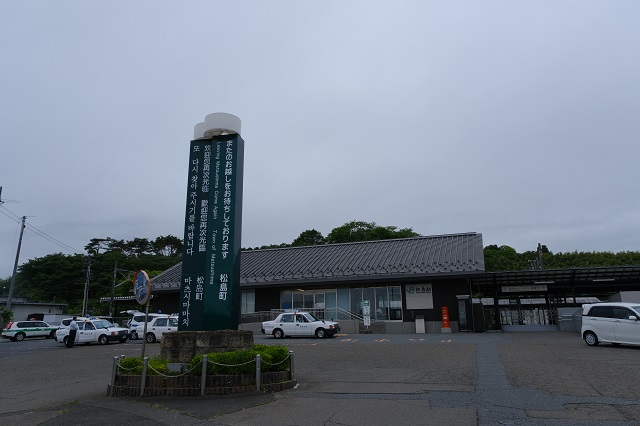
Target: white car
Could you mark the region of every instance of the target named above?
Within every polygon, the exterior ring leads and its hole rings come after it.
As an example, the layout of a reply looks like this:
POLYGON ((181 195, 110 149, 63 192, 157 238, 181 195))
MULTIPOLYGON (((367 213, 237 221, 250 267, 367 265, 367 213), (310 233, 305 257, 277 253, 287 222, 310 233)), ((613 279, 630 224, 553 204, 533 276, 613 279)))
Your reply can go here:
MULTIPOLYGON (((129 337, 129 330, 125 328, 115 326, 106 320, 93 317, 87 318, 78 317, 76 321, 78 328, 75 341, 76 344, 82 343, 87 345, 93 343, 99 343, 103 345, 113 341, 123 343, 127 341, 129 337)), ((69 325, 58 328, 55 334, 55 340, 66 345, 69 333, 69 325)), ((68 322, 63 319, 63 323, 68 322)))
POLYGON ((9 322, 7 326, 2 331, 1 337, 15 341, 21 341, 26 338, 37 337, 43 337, 50 338, 54 337, 57 327, 51 326, 47 323, 42 321, 31 320, 29 321, 17 321, 9 322))
MULTIPOLYGON (((120 312, 130 314, 131 317, 126 324, 130 331, 130 340, 137 340, 139 336, 137 329, 140 325, 144 326, 145 321, 150 321, 156 317, 164 317, 169 316, 165 314, 153 313, 146 314, 136 310, 131 310, 120 312)), ((140 332, 140 336, 144 335, 140 332)))
POLYGON ((267 321, 262 323, 262 333, 272 335, 276 338, 282 338, 286 336, 315 336, 319 338, 331 337, 340 331, 340 327, 337 322, 321 320, 308 312, 288 312, 280 314, 274 321, 267 321))
MULTIPOLYGON (((161 340, 164 333, 178 331, 178 316, 160 315, 152 319, 147 324, 146 336, 145 338, 147 343, 153 343, 161 340)), ((144 328, 144 323, 138 324, 136 332, 138 336, 143 336, 145 331, 144 328)))
POLYGON ((609 303, 587 304, 583 305, 583 310, 581 334, 588 346, 597 346, 600 342, 605 343, 619 344, 640 345, 640 303, 632 303, 613 302, 609 303))

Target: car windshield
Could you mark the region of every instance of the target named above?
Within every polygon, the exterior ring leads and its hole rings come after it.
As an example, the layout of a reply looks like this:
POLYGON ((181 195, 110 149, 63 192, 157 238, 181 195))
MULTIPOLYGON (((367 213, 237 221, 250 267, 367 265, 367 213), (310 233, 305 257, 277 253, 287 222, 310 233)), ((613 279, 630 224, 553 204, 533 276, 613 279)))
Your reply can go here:
POLYGON ((640 305, 635 305, 637 306, 631 306, 632 309, 639 313, 640 313, 640 305))
POLYGON ((113 324, 105 320, 97 320, 92 322, 97 329, 104 328, 113 327, 113 324))
POLYGON ((322 321, 313 315, 314 314, 308 313, 303 314, 306 316, 308 320, 312 322, 315 321, 322 321))

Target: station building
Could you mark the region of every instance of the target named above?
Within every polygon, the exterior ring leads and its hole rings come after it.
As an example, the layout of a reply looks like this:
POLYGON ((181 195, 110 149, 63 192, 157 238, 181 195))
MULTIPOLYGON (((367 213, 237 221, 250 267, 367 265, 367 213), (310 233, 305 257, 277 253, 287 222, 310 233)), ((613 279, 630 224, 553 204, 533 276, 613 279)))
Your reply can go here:
MULTIPOLYGON (((482 234, 466 233, 336 244, 243 251, 241 255, 240 285, 242 297, 242 323, 255 324, 271 319, 284 310, 299 309, 310 311, 320 318, 338 320, 346 332, 407 333, 425 332, 443 333, 443 307, 452 332, 498 330, 514 326, 558 328, 560 307, 577 307, 622 290, 640 290, 640 266, 608 268, 585 268, 485 273, 482 234)), ((181 263, 151 279, 154 311, 179 312, 180 303, 181 263)))

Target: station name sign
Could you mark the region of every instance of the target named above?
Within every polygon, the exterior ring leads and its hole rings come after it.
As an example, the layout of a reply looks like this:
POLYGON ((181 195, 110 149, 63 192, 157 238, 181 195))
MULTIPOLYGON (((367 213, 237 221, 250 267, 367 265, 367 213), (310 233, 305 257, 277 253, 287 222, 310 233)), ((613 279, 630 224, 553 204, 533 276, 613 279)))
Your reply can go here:
POLYGON ((507 293, 530 292, 547 292, 547 284, 544 285, 534 285, 512 286, 502 286, 501 289, 503 293, 507 293))

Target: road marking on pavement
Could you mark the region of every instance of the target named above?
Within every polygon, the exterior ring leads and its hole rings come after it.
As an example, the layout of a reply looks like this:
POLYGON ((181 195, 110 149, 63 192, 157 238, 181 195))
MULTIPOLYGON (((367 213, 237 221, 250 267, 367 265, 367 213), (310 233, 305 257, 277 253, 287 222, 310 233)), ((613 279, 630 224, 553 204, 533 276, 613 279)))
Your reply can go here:
POLYGON ((451 343, 452 341, 452 339, 447 339, 449 340, 444 339, 440 341, 443 343, 451 343))
POLYGON ((376 340, 374 341, 376 342, 380 342, 378 343, 389 341, 389 339, 378 339, 376 340))

